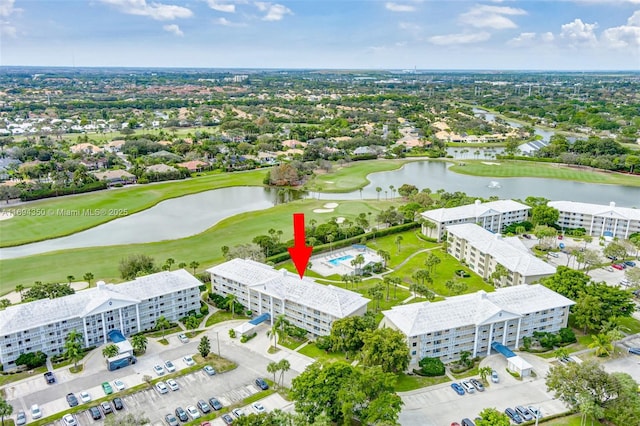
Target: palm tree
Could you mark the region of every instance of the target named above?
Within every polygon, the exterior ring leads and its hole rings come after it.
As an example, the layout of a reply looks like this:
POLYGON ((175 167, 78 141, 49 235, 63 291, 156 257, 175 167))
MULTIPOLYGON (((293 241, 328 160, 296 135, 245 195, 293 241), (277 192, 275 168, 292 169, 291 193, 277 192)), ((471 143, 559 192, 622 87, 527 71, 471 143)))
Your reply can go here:
POLYGON ((382 258, 383 262, 383 267, 385 267, 386 269, 387 263, 390 259, 390 253, 384 250, 381 249, 377 251, 377 254, 382 258))
POLYGON ((276 374, 279 370, 279 363, 273 362, 273 361, 268 364, 266 369, 268 373, 272 373, 273 375, 273 381, 277 386, 276 378, 276 374))
POLYGON ((72 284, 70 283, 75 280, 75 277, 73 275, 69 275, 68 274, 67 279, 68 284, 72 284))
POLYGON ((289 361, 286 359, 282 359, 276 364, 278 364, 278 368, 280 371, 280 387, 284 387, 283 381, 284 379, 284 374, 289 370, 291 366, 289 361))
POLYGON ((193 269, 193 275, 197 274, 196 273, 196 270, 199 266, 200 265, 199 262, 195 261, 191 261, 189 265, 189 267, 193 269))
POLYGON ((237 302, 237 297, 235 294, 229 293, 226 298, 227 300, 227 307, 230 307, 230 309, 232 313, 232 318, 236 317, 235 316, 235 306, 237 302))
POLYGON ((136 352, 136 353, 140 354, 145 352, 147 347, 148 341, 146 337, 142 334, 137 334, 131 337, 131 342, 132 346, 136 352))
POLYGON ((277 348, 277 343, 278 339, 285 335, 285 326, 289 324, 289 323, 284 314, 278 314, 274 320, 270 331, 270 335, 274 337, 274 347, 277 348))
POLYGON ((486 377, 487 378, 492 372, 492 368, 490 367, 486 366, 478 369, 478 372, 483 382, 487 383, 486 377))
POLYGON ((382 190, 382 188, 380 187, 376 187, 376 189, 375 189, 377 193, 377 201, 381 200, 380 199, 380 194, 382 190))
POLYGON ((23 292, 25 288, 23 285, 20 284, 16 285, 15 290, 15 291, 20 294, 21 302, 25 300, 24 299, 23 292))
POLYGON ((330 246, 330 254, 332 251, 332 243, 335 239, 335 236, 332 234, 330 234, 326 236, 326 239, 330 246))
POLYGON ((91 285, 91 282, 94 278, 94 274, 90 272, 88 272, 84 274, 83 279, 88 282, 90 288, 91 285))
POLYGON ((161 329, 162 331, 162 339, 164 339, 165 335, 165 330, 171 326, 170 322, 169 321, 166 317, 162 316, 161 316, 156 319, 155 328, 156 330, 161 329))
POLYGON ((395 189, 394 185, 390 185, 389 188, 392 194, 392 200, 394 197, 395 189))
POLYGON ((175 264, 175 260, 172 258, 168 258, 165 262, 165 263, 168 267, 169 272, 170 271, 173 264, 175 264))
POLYGON ((81 333, 74 329, 73 329, 66 336, 64 345, 65 349, 65 356, 69 359, 74 363, 74 370, 78 371, 77 370, 77 362, 83 357, 82 348, 82 339, 83 337, 81 333))
POLYGON ((401 243, 403 240, 403 239, 402 235, 398 235, 395 240, 395 242, 397 246, 398 253, 400 252, 401 248, 401 243))
POLYGON ((589 348, 596 348, 595 352, 596 356, 600 357, 604 357, 609 356, 613 352, 614 348, 611 337, 608 334, 600 333, 591 336, 592 338, 592 342, 589 346, 589 348))
POLYGON ((103 357, 108 358, 114 357, 114 356, 118 355, 119 351, 119 348, 114 344, 108 344, 102 351, 102 353, 103 357))
POLYGON ((180 269, 184 269, 187 265, 185 262, 181 262, 178 264, 178 268, 180 269))

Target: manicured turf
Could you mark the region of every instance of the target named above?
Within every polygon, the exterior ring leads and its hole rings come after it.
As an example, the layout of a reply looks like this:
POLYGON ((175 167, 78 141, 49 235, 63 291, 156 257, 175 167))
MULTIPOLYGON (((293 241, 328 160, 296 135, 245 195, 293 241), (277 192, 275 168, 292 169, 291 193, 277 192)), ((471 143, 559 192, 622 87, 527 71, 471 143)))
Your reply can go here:
POLYGON ((218 174, 211 174, 190 179, 149 185, 141 185, 108 190, 74 196, 62 197, 38 201, 21 206, 11 207, 34 215, 15 216, 8 220, 0 221, 0 247, 14 246, 72 234, 115 219, 120 216, 110 214, 98 215, 80 215, 69 217, 65 212, 97 211, 101 210, 114 211, 126 211, 126 215, 147 209, 163 200, 223 187, 238 186, 260 186, 266 174, 266 170, 255 170, 247 172, 218 174))
POLYGON ((318 175, 311 181, 306 184, 305 188, 312 191, 329 192, 350 192, 365 186, 370 183, 366 176, 371 173, 398 169, 405 163, 411 160, 371 160, 354 162, 344 166, 334 166, 334 170, 328 174, 318 175))
POLYGON ((447 382, 450 380, 447 376, 431 377, 425 377, 417 375, 412 375, 410 376, 402 373, 397 375, 397 380, 394 389, 397 392, 404 392, 413 390, 425 387, 447 382))
POLYGON ((374 215, 386 204, 372 200, 341 201, 333 213, 313 213, 314 209, 319 208, 328 201, 307 199, 279 205, 269 209, 241 214, 224 220, 201 234, 181 239, 154 243, 90 248, 70 250, 14 259, 2 260, 2 280, 0 284, 0 295, 13 290, 18 283, 29 287, 37 280, 44 282, 65 282, 68 275, 81 277, 88 272, 94 273, 95 281, 120 282, 118 267, 121 260, 131 254, 144 253, 154 258, 156 265, 160 266, 169 258, 173 258, 176 265, 183 261, 188 264, 192 261, 200 262, 200 271, 224 261, 220 247, 249 243, 256 235, 265 234, 271 228, 283 230, 283 242, 293 238, 292 213, 305 213, 306 222, 315 218, 320 224, 335 216, 340 216, 354 220, 358 213, 372 211, 374 215))
POLYGON ((610 184, 630 186, 640 186, 640 174, 635 176, 618 173, 609 173, 593 170, 580 169, 552 163, 544 163, 524 161, 508 161, 500 160, 490 161, 493 163, 499 163, 499 165, 488 165, 479 160, 464 160, 463 165, 459 164, 450 167, 450 170, 458 173, 476 176, 491 177, 527 177, 548 178, 577 181, 589 183, 604 184, 610 184))
POLYGON ((310 357, 320 361, 329 361, 334 362, 336 361, 351 362, 346 360, 344 353, 340 352, 327 352, 318 348, 315 343, 310 343, 301 349, 297 352, 310 357))

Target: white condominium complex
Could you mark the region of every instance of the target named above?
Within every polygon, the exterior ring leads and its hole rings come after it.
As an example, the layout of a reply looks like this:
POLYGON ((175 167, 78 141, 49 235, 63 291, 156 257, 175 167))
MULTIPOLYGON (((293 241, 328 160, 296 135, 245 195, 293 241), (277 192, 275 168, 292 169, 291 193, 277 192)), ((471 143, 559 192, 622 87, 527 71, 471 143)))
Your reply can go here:
POLYGON ((480 291, 474 294, 455 296, 439 302, 428 302, 400 305, 383 312, 384 317, 380 326, 394 328, 406 335, 412 364, 416 364, 424 357, 437 357, 447 362, 459 359, 461 352, 466 351, 471 353, 473 357, 490 355, 491 343, 496 342, 511 348, 518 348, 524 336, 532 336, 534 331, 556 332, 567 326, 569 309, 574 302, 539 284, 501 288, 491 293, 480 291))
POLYGON ((505 226, 527 220, 530 207, 521 203, 511 200, 501 200, 484 203, 477 199, 474 204, 467 205, 451 208, 443 208, 425 211, 420 215, 428 222, 422 225, 422 233, 426 236, 441 241, 446 232, 446 228, 451 225, 466 223, 474 223, 494 233, 500 233, 505 226))
POLYGON ((257 314, 269 313, 272 321, 280 314, 284 314, 291 324, 304 329, 314 336, 329 335, 334 320, 366 313, 368 300, 358 293, 329 285, 327 286, 314 282, 311 278, 300 279, 298 275, 284 270, 277 271, 270 266, 250 260, 237 258, 206 270, 211 273, 212 291, 225 296, 231 293, 237 297, 238 302, 257 314))
POLYGON ((554 274, 557 270, 553 266, 535 257, 523 244, 518 237, 508 237, 504 238, 499 234, 494 234, 474 224, 449 225, 447 241, 448 243, 447 252, 457 259, 464 262, 475 272, 483 278, 489 280, 499 264, 506 268, 506 273, 495 286, 509 286, 534 283, 540 279, 554 274))
POLYGON ((0 312, 0 362, 5 370, 16 367, 15 360, 23 353, 41 351, 51 356, 63 353, 66 335, 72 330, 76 330, 82 335, 84 347, 97 346, 108 342, 108 333, 113 330, 119 330, 126 336, 154 328, 157 318, 163 316, 170 321, 175 321, 200 308, 200 292, 199 287, 202 283, 182 268, 181 270, 157 273, 137 278, 132 281, 116 285, 99 282, 96 287, 58 298, 38 300, 9 307, 0 312))
POLYGON ((563 229, 585 228, 587 234, 596 237, 616 237, 622 239, 627 239, 631 234, 640 232, 640 209, 617 207, 613 201, 608 205, 602 205, 569 201, 549 201, 548 206, 555 208, 560 212, 557 224, 563 229))

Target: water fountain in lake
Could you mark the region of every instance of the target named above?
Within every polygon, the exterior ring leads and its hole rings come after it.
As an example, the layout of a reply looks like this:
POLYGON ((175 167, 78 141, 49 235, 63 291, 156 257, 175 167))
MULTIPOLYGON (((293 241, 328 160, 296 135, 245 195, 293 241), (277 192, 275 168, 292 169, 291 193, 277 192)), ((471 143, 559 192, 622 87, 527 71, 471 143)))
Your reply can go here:
POLYGON ((493 189, 497 189, 501 188, 501 186, 499 182, 495 181, 491 181, 488 186, 488 188, 493 189))

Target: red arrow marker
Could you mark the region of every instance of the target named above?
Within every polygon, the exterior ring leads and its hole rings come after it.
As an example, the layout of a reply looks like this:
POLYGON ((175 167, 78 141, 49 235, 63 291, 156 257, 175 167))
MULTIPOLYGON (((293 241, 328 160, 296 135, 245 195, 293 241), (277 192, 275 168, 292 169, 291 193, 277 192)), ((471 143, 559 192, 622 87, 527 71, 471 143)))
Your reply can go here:
POLYGON ((289 248, 288 249, 291 258, 302 280, 307 266, 313 249, 313 247, 306 246, 305 239, 304 213, 293 213, 294 231, 294 246, 289 248))

